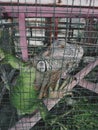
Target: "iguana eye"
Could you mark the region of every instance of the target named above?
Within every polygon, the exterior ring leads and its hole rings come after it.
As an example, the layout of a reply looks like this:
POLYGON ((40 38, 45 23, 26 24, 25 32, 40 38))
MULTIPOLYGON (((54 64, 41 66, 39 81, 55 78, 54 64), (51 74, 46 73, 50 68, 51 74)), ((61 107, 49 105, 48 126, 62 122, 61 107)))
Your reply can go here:
POLYGON ((37 66, 37 70, 41 72, 45 72, 47 68, 46 66, 46 62, 42 60, 43 61, 38 61, 37 66))
POLYGON ((38 71, 43 72, 45 72, 51 70, 51 67, 48 61, 46 60, 40 60, 39 62, 38 60, 37 66, 36 66, 38 71))

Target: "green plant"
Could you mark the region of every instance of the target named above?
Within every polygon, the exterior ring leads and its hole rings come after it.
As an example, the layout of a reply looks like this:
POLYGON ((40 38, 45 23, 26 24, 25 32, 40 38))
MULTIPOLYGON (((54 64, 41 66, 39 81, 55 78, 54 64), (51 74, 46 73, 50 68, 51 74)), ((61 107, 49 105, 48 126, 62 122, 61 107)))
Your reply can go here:
MULTIPOLYGON (((79 99, 75 102, 77 103, 72 104, 72 105, 69 109, 67 105, 65 107, 67 108, 61 113, 57 115, 51 112, 47 117, 45 123, 47 123, 47 126, 52 128, 50 129, 52 130, 56 130, 54 129, 59 130, 89 130, 98 129, 98 122, 97 124, 98 116, 98 110, 97 112, 98 107, 98 103, 91 102, 86 98, 88 97, 80 97, 82 98, 77 98, 79 99)), ((56 108, 55 107, 55 111, 57 109, 59 113, 60 109, 62 111, 59 106, 59 109, 56 108)), ((65 103, 66 102, 63 102, 63 106, 65 103)), ((58 104, 60 105, 61 105, 62 104, 58 104)))
POLYGON ((98 107, 98 103, 93 103, 89 102, 86 98, 82 98, 74 107, 72 119, 73 119, 73 123, 76 128, 76 129, 81 130, 93 130, 94 128, 98 129, 98 122, 97 124, 98 117, 98 113, 97 109, 98 107))

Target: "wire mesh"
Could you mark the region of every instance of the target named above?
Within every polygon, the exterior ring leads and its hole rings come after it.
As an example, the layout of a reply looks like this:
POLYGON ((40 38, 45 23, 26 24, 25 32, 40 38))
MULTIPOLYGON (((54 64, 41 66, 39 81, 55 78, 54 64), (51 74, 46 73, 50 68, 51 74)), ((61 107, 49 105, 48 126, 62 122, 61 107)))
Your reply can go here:
POLYGON ((97 0, 51 0, 47 1, 41 0, 29 1, 23 0, 19 1, 15 0, 4 0, 0 2, 0 130, 51 130, 98 130, 98 124, 97 122, 98 118, 98 110, 97 112, 98 104, 98 37, 98 4, 97 0))

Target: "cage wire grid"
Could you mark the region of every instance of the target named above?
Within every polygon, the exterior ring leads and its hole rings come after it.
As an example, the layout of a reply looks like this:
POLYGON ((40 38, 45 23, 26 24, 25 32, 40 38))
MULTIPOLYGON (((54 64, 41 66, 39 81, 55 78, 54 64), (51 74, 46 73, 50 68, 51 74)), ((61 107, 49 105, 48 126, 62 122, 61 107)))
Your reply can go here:
POLYGON ((0 130, 39 130, 37 129, 46 130, 98 130, 98 124, 97 122, 98 118, 98 74, 98 0, 51 0, 47 1, 43 0, 30 0, 26 1, 22 0, 21 1, 13 0, 4 0, 0 2, 0 130))

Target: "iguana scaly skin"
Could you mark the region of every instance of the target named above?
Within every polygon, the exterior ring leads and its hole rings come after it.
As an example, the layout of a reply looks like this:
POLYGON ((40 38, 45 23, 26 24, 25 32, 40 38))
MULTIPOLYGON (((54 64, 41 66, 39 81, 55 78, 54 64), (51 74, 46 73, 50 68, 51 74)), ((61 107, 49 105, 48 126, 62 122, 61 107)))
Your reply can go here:
MULTIPOLYGON (((35 70, 36 72, 35 68, 31 67, 30 67, 25 63, 21 61, 11 54, 7 54, 2 52, 4 51, 0 50, 1 54, 4 58, 2 62, 2 64, 4 64, 8 63, 14 68, 15 68, 19 69, 20 73, 18 77, 17 78, 15 86, 11 86, 9 89, 10 95, 10 101, 13 106, 17 109, 18 114, 22 115, 27 114, 33 113, 36 109, 39 109, 40 113, 44 113, 44 108, 46 113, 46 109, 43 106, 41 102, 38 98, 38 92, 35 88, 34 86, 35 74, 35 70)), ((43 117, 46 115, 42 114, 43 117)))
POLYGON ((35 74, 34 69, 35 68, 30 69, 29 71, 25 69, 27 68, 25 67, 24 66, 20 72, 20 76, 19 74, 16 85, 12 88, 10 98, 10 100, 13 106, 16 107, 20 115, 23 114, 29 114, 35 111, 37 108, 38 103, 37 100, 38 97, 37 92, 34 87, 35 74))

